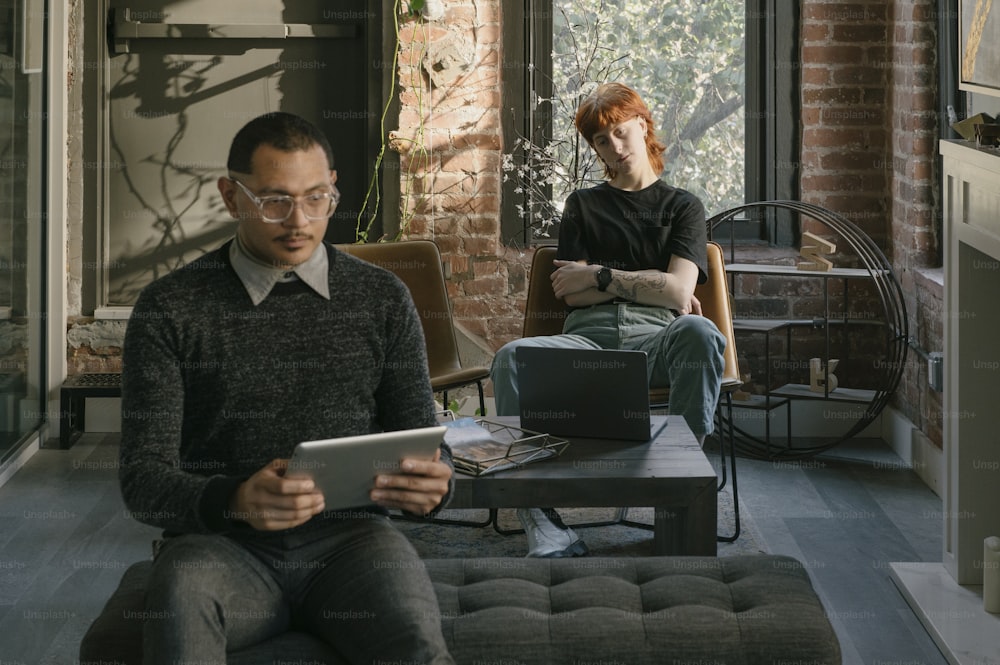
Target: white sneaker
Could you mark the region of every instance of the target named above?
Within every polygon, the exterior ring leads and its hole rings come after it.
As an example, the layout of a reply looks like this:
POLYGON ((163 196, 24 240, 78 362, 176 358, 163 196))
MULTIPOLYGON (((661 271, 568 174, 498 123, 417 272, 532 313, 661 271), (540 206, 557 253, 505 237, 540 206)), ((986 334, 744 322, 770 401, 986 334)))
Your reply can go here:
POLYGON ((545 558, 555 558, 581 556, 588 554, 588 549, 585 543, 576 535, 574 531, 564 525, 556 512, 552 510, 552 519, 541 508, 521 508, 516 510, 516 514, 527 536, 529 548, 528 557, 545 558))

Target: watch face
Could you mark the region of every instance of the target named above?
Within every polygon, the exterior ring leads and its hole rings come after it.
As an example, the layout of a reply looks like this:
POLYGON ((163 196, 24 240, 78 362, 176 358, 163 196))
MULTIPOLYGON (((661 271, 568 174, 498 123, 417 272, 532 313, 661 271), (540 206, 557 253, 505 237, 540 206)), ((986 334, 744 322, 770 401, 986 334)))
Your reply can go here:
POLYGON ((610 269, 605 267, 600 269, 597 274, 598 290, 605 291, 612 281, 612 274, 610 269))

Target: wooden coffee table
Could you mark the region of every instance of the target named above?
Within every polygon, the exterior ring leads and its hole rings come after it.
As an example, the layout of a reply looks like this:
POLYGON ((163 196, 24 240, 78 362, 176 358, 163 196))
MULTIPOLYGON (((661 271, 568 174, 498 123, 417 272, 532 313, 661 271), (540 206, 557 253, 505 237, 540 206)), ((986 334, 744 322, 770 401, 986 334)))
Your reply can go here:
MULTIPOLYGON (((454 495, 448 507, 458 509, 538 507, 654 507, 654 553, 658 555, 716 555, 717 505, 717 475, 682 416, 653 416, 667 419, 667 424, 653 441, 644 443, 574 438, 561 456, 492 475, 477 477, 456 473, 454 495)), ((518 426, 518 417, 495 417, 490 420, 518 426)))

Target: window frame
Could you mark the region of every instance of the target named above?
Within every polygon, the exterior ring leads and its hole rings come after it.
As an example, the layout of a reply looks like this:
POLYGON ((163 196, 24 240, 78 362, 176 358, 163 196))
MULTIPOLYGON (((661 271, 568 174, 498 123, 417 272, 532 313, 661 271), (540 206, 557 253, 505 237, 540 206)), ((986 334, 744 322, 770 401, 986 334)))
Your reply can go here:
MULTIPOLYGON (((540 128, 551 127, 551 113, 531 103, 532 89, 541 97, 550 98, 552 91, 551 81, 552 17, 551 0, 502 0, 502 23, 504 27, 502 39, 504 76, 502 85, 501 134, 503 152, 510 152, 519 137, 535 137, 540 128)), ((523 247, 538 243, 532 239, 529 224, 518 211, 518 206, 526 206, 526 194, 514 192, 516 185, 511 178, 502 184, 500 231, 502 242, 523 247)))

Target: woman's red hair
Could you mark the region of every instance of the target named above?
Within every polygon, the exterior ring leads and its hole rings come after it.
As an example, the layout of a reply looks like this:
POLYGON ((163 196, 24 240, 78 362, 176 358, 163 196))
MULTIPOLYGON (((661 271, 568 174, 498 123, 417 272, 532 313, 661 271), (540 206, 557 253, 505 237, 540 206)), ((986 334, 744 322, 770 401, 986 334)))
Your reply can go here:
MULTIPOLYGON (((636 91, 622 83, 606 83, 601 85, 580 104, 575 119, 576 128, 589 144, 593 147, 592 137, 598 132, 638 116, 644 119, 647 129, 645 140, 649 162, 655 173, 660 174, 664 167, 662 155, 666 148, 656 137, 651 113, 636 91)), ((605 175, 609 180, 617 174, 605 163, 605 175)))

